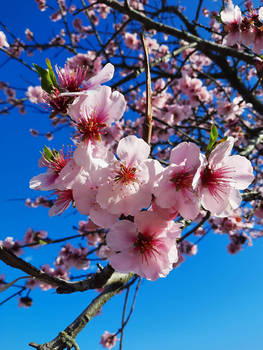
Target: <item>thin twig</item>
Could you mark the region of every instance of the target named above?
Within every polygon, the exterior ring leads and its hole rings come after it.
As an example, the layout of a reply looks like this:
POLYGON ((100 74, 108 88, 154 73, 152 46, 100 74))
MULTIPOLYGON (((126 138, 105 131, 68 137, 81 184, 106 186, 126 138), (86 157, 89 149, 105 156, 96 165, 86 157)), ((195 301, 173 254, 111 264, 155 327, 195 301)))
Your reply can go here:
POLYGON ((128 299, 130 288, 129 286, 126 291, 124 303, 122 315, 122 321, 121 334, 119 346, 119 350, 122 350, 123 337, 124 331, 125 316, 126 312, 127 305, 128 299))
MULTIPOLYGON (((127 274, 115 273, 110 283, 99 296, 97 296, 79 316, 64 330, 62 334, 69 336, 71 340, 76 338, 79 333, 90 321, 98 312, 104 304, 120 291, 133 276, 133 274, 127 274)), ((44 344, 39 345, 33 342, 29 344, 31 346, 39 350, 63 350, 66 345, 60 332, 58 336, 51 341, 44 344)))
POLYGON ((201 221, 193 228, 188 232, 177 240, 177 243, 180 243, 181 242, 189 236, 205 223, 210 217, 210 215, 211 215, 209 211, 208 211, 201 221))
POLYGON ((143 46, 145 59, 146 84, 146 109, 145 113, 146 113, 143 125, 143 140, 149 144, 151 143, 152 125, 152 101, 151 80, 150 69, 149 60, 149 56, 147 46, 147 44, 144 36, 142 32, 141 37, 141 38, 143 46))

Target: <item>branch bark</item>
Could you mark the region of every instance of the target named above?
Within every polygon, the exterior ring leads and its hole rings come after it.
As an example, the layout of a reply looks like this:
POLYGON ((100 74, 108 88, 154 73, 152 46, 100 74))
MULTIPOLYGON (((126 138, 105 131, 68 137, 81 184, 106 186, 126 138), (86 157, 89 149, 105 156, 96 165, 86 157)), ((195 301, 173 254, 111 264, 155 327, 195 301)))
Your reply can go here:
POLYGON ((67 340, 72 342, 71 347, 76 346, 75 338, 79 333, 90 321, 98 312, 102 307, 102 306, 122 289, 128 281, 132 278, 133 274, 123 274, 115 272, 110 281, 108 282, 110 283, 99 296, 95 298, 81 314, 62 332, 55 338, 51 341, 44 344, 39 345, 35 343, 28 344, 38 350, 62 350, 68 348, 67 340))
POLYGON ((41 281, 51 285, 55 288, 57 293, 62 294, 71 293, 79 291, 83 292, 90 289, 95 289, 102 288, 107 282, 114 272, 114 269, 108 264, 103 270, 96 273, 88 277, 87 279, 75 282, 70 282, 50 275, 38 269, 34 266, 13 254, 10 250, 0 245, 0 258, 3 262, 12 267, 16 268, 41 281))
MULTIPOLYGON (((128 8, 116 0, 97 0, 97 3, 102 3, 116 10, 121 13, 128 15, 130 18, 135 20, 139 22, 143 25, 146 30, 153 29, 166 34, 171 35, 179 39, 184 40, 190 43, 197 43, 197 49, 205 53, 207 50, 211 50, 223 54, 221 55, 235 57, 248 63, 255 66, 256 62, 255 58, 253 55, 241 52, 235 49, 211 42, 189 33, 164 24, 160 22, 154 20, 148 17, 142 13, 130 7, 128 8)), ((86 7, 82 10, 85 11, 86 7)))

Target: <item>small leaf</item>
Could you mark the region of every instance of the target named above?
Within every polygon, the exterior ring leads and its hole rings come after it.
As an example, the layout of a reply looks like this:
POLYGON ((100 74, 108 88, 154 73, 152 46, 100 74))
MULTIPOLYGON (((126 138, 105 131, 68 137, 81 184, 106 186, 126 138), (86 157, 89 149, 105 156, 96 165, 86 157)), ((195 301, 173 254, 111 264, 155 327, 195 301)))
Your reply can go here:
POLYGON ((40 239, 38 242, 40 245, 46 245, 48 243, 40 239))
POLYGON ((210 153, 212 149, 215 144, 218 137, 218 133, 217 129, 215 125, 213 125, 211 129, 210 136, 210 138, 209 143, 206 150, 206 155, 207 157, 210 153))
POLYGON ((58 89, 58 85, 56 77, 51 64, 50 60, 47 57, 46 62, 50 78, 53 84, 53 86, 57 87, 58 89))
POLYGON ((215 141, 218 137, 218 133, 217 129, 215 125, 212 125, 211 131, 210 135, 212 139, 212 136, 215 141))
POLYGON ((218 21, 221 25, 223 23, 221 19, 221 16, 217 15, 213 17, 217 20, 217 23, 218 21))
POLYGON ((23 276, 21 277, 20 277, 11 282, 6 284, 0 285, 0 293, 6 291, 8 289, 19 280, 22 279, 31 277, 29 276, 23 276))
POLYGON ((48 69, 44 69, 36 64, 33 64, 33 65, 35 68, 41 79, 41 85, 42 89, 46 91, 48 93, 50 93, 54 87, 54 85, 51 79, 50 74, 48 69))

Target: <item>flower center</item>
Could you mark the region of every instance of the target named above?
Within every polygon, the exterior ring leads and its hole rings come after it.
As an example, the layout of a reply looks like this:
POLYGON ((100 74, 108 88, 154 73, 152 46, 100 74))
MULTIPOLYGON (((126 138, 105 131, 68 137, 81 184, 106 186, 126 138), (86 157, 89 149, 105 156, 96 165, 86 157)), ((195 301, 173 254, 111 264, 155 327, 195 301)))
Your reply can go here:
POLYGON ((189 172, 181 171, 180 172, 173 174, 173 177, 169 180, 174 184, 176 191, 177 191, 186 189, 192 186, 193 176, 194 175, 189 172))
POLYGON ((116 173, 116 177, 115 175, 114 180, 116 182, 120 182, 127 185, 128 184, 131 182, 135 182, 136 180, 135 172, 136 174, 136 168, 134 167, 125 166, 124 164, 120 164, 120 168, 119 169, 116 173))
POLYGON ((155 246, 156 244, 156 240, 154 240, 152 236, 149 236, 139 232, 134 243, 134 246, 137 251, 141 254, 143 254, 155 251, 156 253, 157 251, 155 246))
POLYGON ((208 165, 201 173, 201 180, 202 186, 208 188, 208 189, 212 196, 216 198, 222 199, 226 189, 230 184, 231 179, 232 181, 231 174, 232 172, 230 168, 226 167, 222 167, 217 169, 211 169, 208 165))
POLYGON ((59 151, 53 150, 51 153, 51 154, 50 158, 47 158, 43 152, 43 158, 41 161, 42 166, 46 166, 58 175, 61 171, 66 165, 71 158, 72 160, 71 151, 69 151, 65 154, 64 155, 63 149, 59 151))
POLYGON ((87 69, 83 67, 78 67, 75 69, 70 69, 67 65, 62 69, 56 69, 57 74, 59 79, 59 84, 61 89, 65 89, 68 91, 72 92, 79 91, 79 88, 82 82, 86 79, 87 75, 87 69))
POLYGON ((54 87, 52 91, 50 94, 46 93, 43 93, 43 97, 44 101, 56 111, 65 115, 67 114, 67 108, 70 103, 74 100, 74 98, 66 96, 60 96, 61 93, 59 89, 55 88, 54 87))
POLYGON ((79 131, 82 135, 82 139, 83 141, 96 140, 101 141, 101 139, 102 129, 108 126, 104 123, 97 120, 96 117, 90 116, 92 117, 86 118, 88 119, 82 118, 76 125, 79 131))

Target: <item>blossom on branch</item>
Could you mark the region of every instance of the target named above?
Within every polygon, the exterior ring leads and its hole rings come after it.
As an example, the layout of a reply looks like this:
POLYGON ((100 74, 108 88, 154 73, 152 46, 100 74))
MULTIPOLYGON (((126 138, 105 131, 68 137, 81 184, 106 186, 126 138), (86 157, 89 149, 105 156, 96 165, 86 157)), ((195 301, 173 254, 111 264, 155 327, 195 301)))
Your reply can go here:
POLYGON ((201 166, 199 168, 194 178, 193 183, 195 189, 198 193, 201 200, 201 204, 205 209, 210 211, 212 215, 219 216, 227 216, 229 208, 236 209, 240 204, 242 199, 239 190, 244 190, 250 185, 254 178, 251 162, 243 156, 236 155, 230 156, 231 151, 233 147, 234 141, 233 137, 228 137, 227 139, 216 146, 207 158, 203 157, 201 166))
POLYGON ((116 344, 116 341, 119 340, 116 335, 107 331, 105 331, 101 337, 101 339, 100 344, 105 348, 109 349, 113 348, 116 344))
POLYGON ((164 169, 161 179, 158 181, 158 185, 154 189, 154 194, 156 198, 156 204, 163 208, 173 208, 173 211, 178 211, 180 215, 187 219, 194 219, 199 213, 198 197, 194 192, 192 184, 194 176, 200 164, 200 150, 195 144, 184 142, 172 149, 170 156, 170 165, 164 169))
POLYGON ((158 162, 153 160, 147 160, 150 153, 150 146, 144 141, 133 135, 131 135, 124 138, 119 142, 117 150, 117 157, 105 168, 101 169, 102 183, 98 190, 97 200, 101 207, 105 209, 110 213, 115 214, 134 215, 144 208, 147 208, 151 203, 153 187, 155 181, 155 177, 158 171, 158 162))
POLYGON ((119 120, 122 117, 126 107, 126 103, 123 95, 117 91, 112 92, 110 87, 106 86, 101 86, 96 89, 91 89, 86 91, 75 99, 68 109, 68 113, 79 132, 82 138, 82 141, 92 141, 101 140, 101 135, 103 132, 104 128, 119 120))
POLYGON ((116 270, 124 273, 129 272, 135 273, 150 280, 155 280, 160 277, 164 277, 172 270, 173 266, 178 260, 178 255, 176 243, 176 239, 180 236, 180 226, 173 221, 166 221, 157 217, 153 212, 147 212, 143 211, 135 216, 134 222, 124 220, 120 221, 112 226, 106 238, 108 247, 116 253, 109 256, 110 263, 116 270))
POLYGON ((0 48, 7 47, 9 47, 9 45, 7 41, 5 33, 2 31, 0 31, 0 48))

